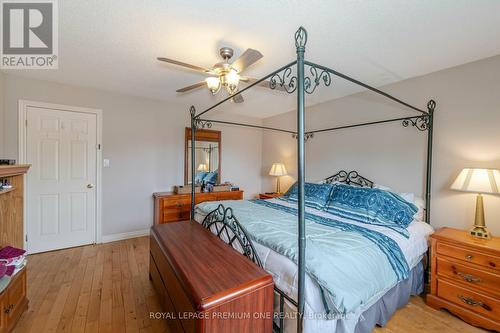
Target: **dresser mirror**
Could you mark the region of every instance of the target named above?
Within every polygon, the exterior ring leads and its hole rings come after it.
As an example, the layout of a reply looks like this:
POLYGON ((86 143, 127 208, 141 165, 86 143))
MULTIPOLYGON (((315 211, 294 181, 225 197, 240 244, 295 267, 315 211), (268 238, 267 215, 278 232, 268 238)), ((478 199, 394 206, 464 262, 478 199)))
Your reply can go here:
MULTIPOLYGON (((195 183, 206 183, 219 184, 221 177, 221 131, 202 129, 197 129, 195 132, 195 183)), ((192 147, 191 136, 191 128, 185 128, 185 160, 184 185, 191 184, 191 151, 192 147)))

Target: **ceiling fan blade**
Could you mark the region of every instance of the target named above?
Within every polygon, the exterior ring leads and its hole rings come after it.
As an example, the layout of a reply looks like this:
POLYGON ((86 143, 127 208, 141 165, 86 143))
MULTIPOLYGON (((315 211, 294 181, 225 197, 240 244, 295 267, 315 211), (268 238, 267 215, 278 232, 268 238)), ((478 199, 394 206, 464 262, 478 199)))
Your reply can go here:
POLYGON ((179 61, 167 58, 162 57, 158 57, 157 60, 164 62, 165 62, 180 66, 193 70, 204 73, 211 73, 211 70, 198 66, 189 64, 179 61))
POLYGON ((259 51, 252 49, 249 48, 234 61, 231 65, 234 68, 240 73, 263 57, 263 56, 259 51))
MULTIPOLYGON (((256 85, 258 86, 266 88, 271 89, 271 85, 270 81, 266 80, 260 82, 256 85)), ((240 81, 242 81, 250 84, 256 81, 257 81, 257 79, 245 76, 240 78, 240 81)), ((286 91, 285 87, 281 86, 278 84, 276 84, 275 88, 271 90, 275 90, 282 91, 286 92, 286 91)))
POLYGON ((184 87, 177 90, 175 91, 179 93, 185 92, 202 87, 202 86, 206 85, 205 81, 201 81, 201 82, 196 83, 189 86, 184 87))
POLYGON ((244 99, 242 95, 240 94, 236 95, 232 98, 232 100, 235 104, 236 103, 240 103, 244 102, 244 99))

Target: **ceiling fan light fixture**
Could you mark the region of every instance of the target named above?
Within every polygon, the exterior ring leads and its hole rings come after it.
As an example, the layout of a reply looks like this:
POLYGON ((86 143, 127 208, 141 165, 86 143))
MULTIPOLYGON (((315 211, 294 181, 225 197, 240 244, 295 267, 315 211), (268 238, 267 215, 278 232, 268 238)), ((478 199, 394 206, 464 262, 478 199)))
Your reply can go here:
POLYGON ((205 80, 206 83, 208 88, 214 96, 221 88, 221 84, 220 81, 218 77, 207 77, 205 80))
POLYGON ((232 69, 225 75, 226 90, 231 94, 234 94, 238 89, 238 85, 240 80, 240 76, 236 70, 232 69))
MULTIPOLYGON (((245 76, 241 78, 240 74, 264 56, 258 51, 250 48, 246 50, 235 60, 230 62, 234 54, 234 50, 228 47, 222 47, 219 51, 223 61, 217 63, 210 68, 193 65, 185 62, 163 57, 158 57, 157 60, 174 65, 190 69, 208 76, 210 76, 196 83, 176 90, 177 93, 183 93, 204 87, 205 85, 213 95, 217 95, 223 87, 230 96, 233 102, 238 103, 242 103, 244 99, 241 94, 237 94, 239 91, 239 82, 242 81, 247 83, 251 81, 257 81, 257 79, 252 79, 245 76)), ((261 81, 259 85, 270 89, 269 81, 261 81)))

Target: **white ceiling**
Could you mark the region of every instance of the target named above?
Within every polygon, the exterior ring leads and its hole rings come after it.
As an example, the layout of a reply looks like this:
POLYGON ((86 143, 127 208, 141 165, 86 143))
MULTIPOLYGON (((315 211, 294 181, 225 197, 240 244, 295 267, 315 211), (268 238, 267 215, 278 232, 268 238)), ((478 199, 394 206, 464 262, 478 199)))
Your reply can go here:
MULTIPOLYGON (((295 59, 294 33, 301 24, 307 29, 309 36, 306 52, 308 60, 334 68, 375 86, 379 86, 487 57, 500 54, 500 0, 343 0, 327 1, 211 0, 172 1, 104 0, 81 1, 71 0, 59 0, 59 70, 38 70, 16 71, 19 75, 82 86, 91 87, 174 102, 189 107, 192 103, 200 110, 216 102, 219 97, 213 97, 206 89, 184 94, 175 93, 176 89, 201 80, 203 75, 155 61, 157 56, 164 56, 202 66, 210 66, 219 61, 217 49, 222 46, 234 47, 237 56, 248 47, 262 51, 264 57, 244 73, 258 78, 295 59)), ((242 104, 229 103, 225 108, 248 116, 265 117, 291 110, 296 103, 294 97, 259 87, 245 94, 246 102, 242 104)), ((326 89, 320 89, 313 95, 308 97, 308 105, 359 91, 351 85, 337 83, 326 89)))

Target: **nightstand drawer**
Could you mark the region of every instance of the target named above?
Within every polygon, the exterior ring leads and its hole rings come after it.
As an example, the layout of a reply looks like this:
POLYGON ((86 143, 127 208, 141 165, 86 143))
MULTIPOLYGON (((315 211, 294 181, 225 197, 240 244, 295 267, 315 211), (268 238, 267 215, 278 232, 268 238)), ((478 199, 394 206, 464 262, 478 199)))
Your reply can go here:
POLYGON ((190 206, 190 202, 191 202, 190 198, 176 198, 174 199, 163 199, 162 205, 163 209, 173 209, 180 208, 183 206, 190 206))
POLYGON ((500 301, 496 299, 444 281, 438 279, 437 297, 444 299, 475 312, 495 320, 500 319, 500 301))
POLYGON ((190 206, 187 207, 178 209, 164 209, 163 212, 163 222, 175 222, 184 220, 188 220, 190 217, 190 206))
POLYGON ((479 265, 480 265, 498 270, 500 270, 500 258, 481 253, 474 250, 457 247, 451 245, 445 244, 439 242, 437 245, 437 255, 444 255, 461 260, 479 265))
POLYGON ((472 290, 481 290, 488 294, 493 293, 500 297, 500 275, 477 269, 471 267, 446 260, 438 257, 437 260, 437 273, 439 277, 443 276, 453 280, 468 284, 472 290))

